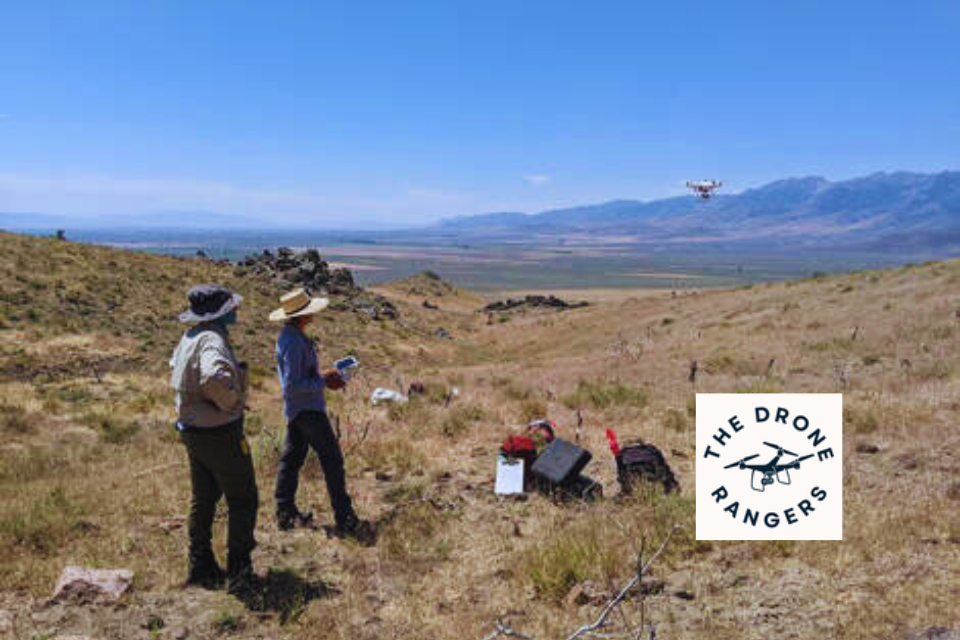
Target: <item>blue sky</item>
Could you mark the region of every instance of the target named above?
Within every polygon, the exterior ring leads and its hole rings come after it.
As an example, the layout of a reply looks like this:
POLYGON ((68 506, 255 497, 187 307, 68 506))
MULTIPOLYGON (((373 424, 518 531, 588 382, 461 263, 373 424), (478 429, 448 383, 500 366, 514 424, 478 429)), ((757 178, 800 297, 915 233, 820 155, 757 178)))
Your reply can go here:
POLYGON ((209 210, 335 227, 417 224, 444 216, 507 210, 533 211, 620 198, 652 199, 681 193, 684 179, 723 178, 733 191, 789 176, 819 174, 835 180, 882 170, 936 171, 960 167, 960 2, 908 2, 496 2, 48 2, 7 2, 0 10, 0 211, 115 215, 170 210, 209 210))

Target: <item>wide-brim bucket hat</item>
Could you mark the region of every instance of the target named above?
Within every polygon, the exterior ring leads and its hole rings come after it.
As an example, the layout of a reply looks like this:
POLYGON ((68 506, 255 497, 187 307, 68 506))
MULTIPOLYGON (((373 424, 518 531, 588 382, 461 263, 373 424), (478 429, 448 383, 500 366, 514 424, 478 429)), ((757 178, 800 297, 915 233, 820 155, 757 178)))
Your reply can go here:
POLYGON ((280 297, 281 307, 272 311, 269 316, 269 321, 282 321, 297 317, 316 314, 324 309, 330 304, 328 298, 315 297, 311 297, 304 288, 299 288, 280 297))
POLYGON ((213 321, 233 311, 239 307, 243 299, 241 295, 233 292, 221 286, 213 284, 202 284, 189 289, 188 296, 190 308, 182 313, 179 317, 180 322, 187 323, 197 323, 213 321))

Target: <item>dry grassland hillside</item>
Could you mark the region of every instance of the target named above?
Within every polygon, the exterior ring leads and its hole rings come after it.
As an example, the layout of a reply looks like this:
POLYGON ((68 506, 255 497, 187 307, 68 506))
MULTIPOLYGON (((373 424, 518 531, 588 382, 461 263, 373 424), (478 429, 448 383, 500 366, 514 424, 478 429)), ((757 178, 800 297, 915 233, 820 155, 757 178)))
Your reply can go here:
MULTIPOLYGON (((267 278, 238 278, 230 267, 0 233, 0 636, 27 640, 81 634, 94 638, 486 638, 498 621, 537 639, 563 638, 597 616, 614 591, 633 575, 640 550, 647 559, 673 527, 679 527, 639 593, 633 593, 612 618, 608 634, 653 624, 658 638, 932 638, 960 630, 960 282, 960 260, 731 290, 690 292, 606 292, 585 309, 506 314, 495 318, 477 312, 485 300, 424 275, 380 288, 400 309, 399 320, 371 320, 352 310, 332 310, 311 327, 326 361, 353 352, 364 367, 343 394, 329 395, 330 412, 339 419, 351 491, 360 514, 378 524, 379 538, 371 547, 326 537, 322 531, 277 532, 271 495, 284 426, 272 362, 276 327, 265 320, 283 288, 267 278), (698 543, 693 526, 695 392, 844 392, 844 542, 698 543), (254 564, 265 581, 264 600, 252 607, 224 593, 183 588, 189 484, 185 455, 175 433, 166 361, 183 327, 176 321, 190 285, 218 281, 245 295, 240 322, 232 331, 237 351, 253 364, 253 389, 247 423, 262 498, 254 564), (493 473, 498 444, 532 418, 552 417, 564 437, 573 438, 578 408, 583 418, 582 440, 595 456, 585 472, 604 482, 604 501, 557 504, 539 495, 507 500, 493 496, 493 473), (684 490, 666 497, 653 490, 621 499, 603 433, 608 426, 644 438, 664 451, 684 490), (62 569, 69 564, 134 570, 135 590, 119 605, 45 604, 62 569), (378 385, 403 390, 415 380, 425 383, 428 392, 399 407, 371 407, 367 398, 378 385)), ((310 458, 299 502, 332 522, 316 458, 310 458)), ((217 519, 216 548, 222 558, 226 511, 217 519)))

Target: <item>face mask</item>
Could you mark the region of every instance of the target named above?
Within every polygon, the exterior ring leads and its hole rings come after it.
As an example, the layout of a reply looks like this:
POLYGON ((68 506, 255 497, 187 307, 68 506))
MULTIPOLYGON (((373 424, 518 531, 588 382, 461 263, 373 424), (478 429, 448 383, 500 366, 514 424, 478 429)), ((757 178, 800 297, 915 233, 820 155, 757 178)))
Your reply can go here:
POLYGON ((231 326, 237 322, 237 314, 236 310, 232 310, 232 311, 225 315, 219 318, 218 321, 222 326, 227 327, 231 326))

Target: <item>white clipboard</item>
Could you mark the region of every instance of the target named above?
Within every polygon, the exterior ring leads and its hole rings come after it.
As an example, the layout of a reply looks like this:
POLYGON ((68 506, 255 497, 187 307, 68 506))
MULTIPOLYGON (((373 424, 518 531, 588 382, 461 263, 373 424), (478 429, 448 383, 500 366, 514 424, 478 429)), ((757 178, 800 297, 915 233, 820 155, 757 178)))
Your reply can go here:
POLYGON ((524 491, 524 461, 521 459, 508 460, 504 455, 498 456, 497 464, 495 488, 495 494, 500 495, 509 495, 522 494, 524 491))

